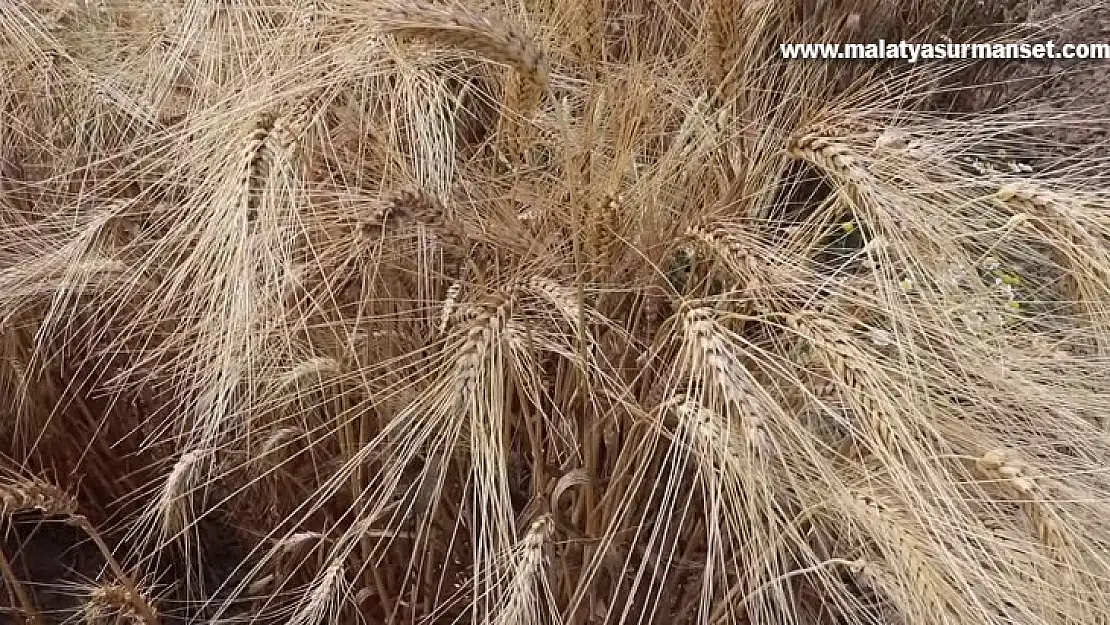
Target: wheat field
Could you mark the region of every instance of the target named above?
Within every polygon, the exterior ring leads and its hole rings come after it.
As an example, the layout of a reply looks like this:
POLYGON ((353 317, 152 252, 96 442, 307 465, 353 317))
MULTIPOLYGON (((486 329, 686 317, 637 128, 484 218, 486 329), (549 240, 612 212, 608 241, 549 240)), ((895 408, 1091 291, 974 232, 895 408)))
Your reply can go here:
POLYGON ((1092 111, 1024 93, 1008 64, 782 61, 779 42, 1036 40, 1050 25, 1027 21, 1021 2, 891 0, 0 0, 0 623, 375 625, 1110 625, 1110 180, 1102 144, 1070 145, 1059 131, 1107 127, 1092 111))

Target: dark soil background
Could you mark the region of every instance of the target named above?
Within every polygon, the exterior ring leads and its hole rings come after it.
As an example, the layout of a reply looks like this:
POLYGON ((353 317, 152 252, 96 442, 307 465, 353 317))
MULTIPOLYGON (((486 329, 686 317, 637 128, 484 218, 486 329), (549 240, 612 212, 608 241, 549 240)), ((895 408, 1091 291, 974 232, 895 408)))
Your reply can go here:
MULTIPOLYGON (((999 107, 1007 111, 1017 109, 1015 102, 1022 102, 1021 109, 1027 109, 1029 100, 1038 101, 1049 119, 1062 111, 1083 111, 1098 121, 1082 124, 1046 124, 1040 139, 1056 143, 1082 154, 1100 156, 1106 153, 1106 145, 1099 145, 1110 138, 1110 59, 1097 60, 1047 61, 1015 63, 1008 70, 1006 83, 984 93, 986 99, 977 104, 983 108, 999 107)), ((1020 10, 1027 15, 1013 15, 1015 22, 1025 21, 1036 33, 1037 41, 1054 41, 1059 45, 1067 43, 1110 43, 1110 2, 1088 0, 1046 0, 1020 10)))

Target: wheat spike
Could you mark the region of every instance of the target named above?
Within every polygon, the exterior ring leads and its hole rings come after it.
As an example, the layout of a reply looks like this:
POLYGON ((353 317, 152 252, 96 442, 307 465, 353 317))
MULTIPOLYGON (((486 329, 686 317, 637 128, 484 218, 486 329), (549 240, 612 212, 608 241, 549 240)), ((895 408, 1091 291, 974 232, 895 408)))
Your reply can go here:
POLYGON ((684 344, 687 348, 689 367, 695 374, 705 372, 725 401, 736 409, 742 411, 746 418, 757 419, 757 415, 766 414, 766 406, 757 399, 757 384, 739 361, 724 338, 716 320, 717 313, 712 307, 692 307, 684 313, 682 320, 685 336, 684 344))
POLYGON ((314 389, 328 386, 329 382, 342 374, 342 363, 333 357, 327 356, 315 356, 299 363, 278 379, 277 387, 284 390, 301 387, 304 383, 308 383, 307 388, 314 389))
POLYGON ((6 484, 0 484, 0 518, 24 512, 34 511, 53 516, 71 516, 77 512, 77 503, 74 498, 55 486, 35 480, 26 479, 6 484))
POLYGON ((822 170, 827 172, 847 182, 853 183, 860 182, 866 177, 866 173, 849 147, 819 131, 809 131, 799 135, 789 141, 787 151, 792 156, 810 163, 822 170))
POLYGON ((455 281, 448 288, 445 296, 438 326, 438 333, 441 335, 447 331, 448 327, 458 308, 458 299, 461 293, 463 285, 461 281, 455 281))
POLYGON ((315 623, 322 623, 338 622, 339 618, 341 605, 345 596, 347 582, 344 566, 338 562, 333 562, 326 567, 322 574, 315 580, 310 592, 306 593, 300 603, 300 607, 292 616, 290 620, 291 625, 307 625, 315 623))
MULTIPOLYGON (((738 460, 737 451, 742 447, 753 453, 765 452, 769 447, 767 435, 762 417, 755 414, 744 415, 738 425, 742 445, 735 445, 736 432, 732 432, 733 426, 723 420, 723 416, 701 405, 694 398, 679 396, 668 400, 679 419, 683 420, 704 447, 713 450, 713 454, 722 458, 726 464, 733 464, 738 460)), ((738 470, 735 465, 732 470, 738 470)))
POLYGON ((534 521, 528 531, 519 543, 519 555, 514 561, 512 575, 503 605, 492 621, 500 625, 511 625, 540 622, 540 598, 537 586, 548 583, 543 579, 546 559, 545 551, 552 536, 554 525, 550 516, 544 515, 534 521))
POLYGON ((167 536, 173 536, 181 532, 190 521, 192 516, 191 495, 204 455, 197 449, 182 454, 175 463, 161 490, 158 506, 162 530, 167 536))
POLYGON ((123 623, 138 625, 157 625, 159 618, 151 607, 148 612, 143 608, 151 603, 146 599, 138 599, 124 586, 114 584, 96 587, 90 591, 81 608, 82 623, 89 625, 117 625, 123 623))
MULTIPOLYGON (((932 622, 944 622, 956 612, 955 594, 943 576, 934 566, 935 560, 929 557, 922 544, 907 532, 893 516, 886 505, 877 497, 863 493, 855 493, 851 507, 866 523, 872 524, 874 537, 889 554, 887 560, 890 565, 898 568, 909 587, 898 590, 891 588, 887 591, 894 596, 901 595, 911 602, 920 604, 924 611, 921 616, 932 622)), ((871 579, 877 582, 881 577, 871 579)))
POLYGON ((542 91, 547 91, 549 80, 548 58, 517 25, 485 15, 477 14, 457 4, 438 5, 420 0, 411 0, 403 4, 395 3, 387 5, 379 16, 381 28, 386 32, 405 37, 422 38, 472 51, 490 60, 510 65, 542 91))
POLYGON ((531 276, 527 283, 531 289, 558 310, 567 322, 576 327, 579 322, 582 311, 582 305, 576 288, 564 286, 552 279, 541 276, 531 276))
POLYGON ((848 393, 867 429, 886 449, 897 449, 900 443, 899 436, 891 426, 889 415, 876 396, 877 389, 866 382, 864 368, 868 359, 847 335, 830 321, 808 315, 797 315, 792 317, 789 323, 815 350, 817 355, 848 393))
POLYGON ((1012 450, 1000 449, 989 451, 976 460, 976 467, 986 477, 999 483, 1012 498, 1019 502, 1025 510, 1037 531, 1037 536, 1046 547, 1055 550, 1067 549, 1069 545, 1066 534, 1059 518, 1043 498, 1035 481, 1027 475, 1026 467, 1012 450))

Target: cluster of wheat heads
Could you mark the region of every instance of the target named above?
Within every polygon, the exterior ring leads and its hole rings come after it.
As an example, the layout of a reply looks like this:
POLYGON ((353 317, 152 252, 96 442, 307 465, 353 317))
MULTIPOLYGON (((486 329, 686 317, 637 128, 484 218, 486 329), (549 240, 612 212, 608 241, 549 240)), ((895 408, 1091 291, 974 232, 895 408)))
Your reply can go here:
POLYGON ((93 1, 9 0, 0 7, 0 446, 2 617, 16 622, 546 624, 1092 624, 1110 622, 1110 395, 1110 198, 1097 162, 1067 156, 1032 131, 1081 116, 940 115, 936 102, 963 85, 968 68, 776 61, 778 42, 991 34, 969 19, 1003 19, 945 1, 529 0, 515 3, 229 0, 93 1), (72 525, 98 555, 58 579, 35 578, 36 536, 72 525), (1037 171, 998 154, 1033 150, 1037 171))

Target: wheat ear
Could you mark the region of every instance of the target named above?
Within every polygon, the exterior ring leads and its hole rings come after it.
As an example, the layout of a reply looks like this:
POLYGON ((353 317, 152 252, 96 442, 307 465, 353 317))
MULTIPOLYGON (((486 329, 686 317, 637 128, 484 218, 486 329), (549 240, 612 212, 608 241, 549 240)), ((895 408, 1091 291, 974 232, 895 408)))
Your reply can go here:
POLYGON ((191 493, 194 481, 198 473, 202 455, 198 450, 192 450, 181 455, 174 465, 161 491, 158 506, 158 511, 161 517, 162 529, 168 536, 174 536, 184 529, 189 520, 191 493))
POLYGON ((457 4, 439 5, 417 0, 412 0, 406 3, 390 3, 379 14, 379 24, 384 31, 402 37, 420 38, 471 51, 492 61, 510 65, 540 90, 546 92, 549 84, 548 58, 518 25, 489 16, 475 13, 457 4))
POLYGON ((141 606, 150 604, 144 599, 139 599, 127 587, 117 584, 94 587, 87 597, 81 609, 82 622, 88 625, 103 625, 125 623, 140 625, 154 625, 158 622, 156 614, 145 614, 141 606))
POLYGON ((515 563, 515 571, 512 576, 504 605, 493 621, 498 625, 513 625, 539 622, 539 598, 537 594, 537 584, 544 584, 545 549, 551 539, 554 527, 551 516, 544 515, 534 521, 528 531, 519 543, 520 551, 519 559, 515 563))
POLYGON ((796 277, 791 277, 788 271, 761 260, 751 250, 751 245, 733 234, 726 227, 707 227, 695 225, 688 227, 685 233, 698 247, 722 264, 739 283, 736 285, 742 298, 742 307, 758 313, 777 311, 782 312, 784 299, 790 293, 781 285, 788 285, 797 281, 796 277))
POLYGON ((553 307, 573 326, 577 326, 583 311, 582 305, 576 288, 562 285, 552 279, 540 276, 531 276, 527 283, 531 290, 548 302, 553 307))
POLYGON ((281 377, 278 382, 278 388, 282 389, 301 388, 303 382, 308 382, 310 388, 318 388, 325 387, 332 380, 342 374, 342 364, 335 358, 328 356, 316 356, 305 360, 297 364, 281 377))
POLYGON ((742 4, 729 0, 710 0, 708 12, 709 44, 710 63, 714 73, 713 77, 730 101, 737 91, 736 82, 727 80, 733 65, 739 60, 738 56, 741 50, 740 41, 741 34, 738 30, 741 24, 742 4))
POLYGON ((475 316, 466 332, 466 339, 456 358, 454 366, 458 395, 462 401, 467 402, 473 398, 477 390, 478 376, 490 348, 494 333, 494 325, 497 321, 495 314, 485 307, 477 307, 474 311, 475 316))
POLYGON ((848 394, 864 424, 883 446, 892 450, 898 448, 899 441, 889 421, 889 417, 880 405, 872 388, 865 381, 863 367, 866 359, 862 351, 853 343, 852 339, 830 321, 805 315, 792 316, 789 323, 816 351, 819 358, 843 386, 849 390, 848 394))
POLYGON ((1089 230, 1081 222, 1073 207, 1056 193, 1040 188, 1029 183, 1012 183, 1001 186, 996 193, 996 198, 1004 204, 1012 206, 1038 221, 1048 222, 1060 229, 1043 235, 1057 248, 1063 265, 1072 268, 1067 278, 1074 292, 1070 294, 1070 298, 1085 305, 1094 315, 1102 315, 1103 304, 1110 298, 1110 256, 1106 252, 1106 241, 1089 230), (1058 233, 1063 235, 1064 251, 1056 239, 1058 233))
POLYGON ((1043 498, 1035 481, 1026 474, 1026 467, 1012 450, 1001 449, 987 452, 976 461, 976 468, 987 478, 996 481, 1016 501, 1020 504, 1034 525, 1039 539, 1048 548, 1054 550, 1066 549, 1069 545, 1059 519, 1056 514, 1043 498))
POLYGON ((706 375, 724 400, 743 415, 743 426, 748 445, 758 448, 764 446, 763 415, 768 413, 767 406, 758 400, 757 383, 731 351, 721 332, 716 320, 716 311, 709 307, 695 307, 686 311, 682 319, 690 369, 695 375, 706 375))
MULTIPOLYGON (((6 484, 0 484, 0 520, 21 512, 36 511, 47 515, 64 517, 68 523, 79 528, 92 540, 131 598, 130 604, 143 623, 157 623, 157 613, 148 601, 139 594, 137 587, 123 570, 102 538, 89 521, 78 513, 78 504, 75 498, 56 486, 34 479, 23 479, 6 484)), ((5 578, 9 580, 28 615, 34 617, 34 608, 11 569, 5 555, 0 550, 0 567, 5 578)))
POLYGON ((340 603, 336 600, 346 591, 346 572, 341 562, 332 562, 325 570, 315 583, 311 591, 305 595, 300 608, 292 616, 291 621, 292 625, 306 625, 311 623, 332 622, 338 622, 340 603))
POLYGON ((819 130, 814 130, 797 135, 788 142, 787 151, 791 156, 809 163, 843 181, 854 184, 864 179, 866 173, 849 147, 819 130))
MULTIPOLYGON (((676 416, 685 422, 693 434, 700 442, 699 448, 712 450, 713 456, 703 459, 708 463, 710 471, 716 471, 716 463, 719 459, 732 470, 740 472, 736 463, 741 457, 735 453, 742 446, 734 444, 735 434, 729 432, 729 425, 723 416, 702 405, 691 397, 679 396, 665 403, 673 403, 676 416)), ((747 449, 753 453, 767 448, 767 439, 762 418, 756 415, 745 415, 740 425, 742 430, 741 436, 747 449)))
POLYGON ((856 493, 853 497, 852 510, 873 529, 872 535, 883 540, 883 546, 891 552, 890 564, 899 568, 910 585, 909 589, 900 592, 892 588, 888 590, 897 596, 919 597, 927 612, 927 622, 947 622, 952 606, 952 588, 935 568, 919 542, 912 537, 891 514, 887 506, 876 497, 862 493, 856 493))
POLYGON ((55 486, 35 480, 24 480, 9 484, 0 484, 0 519, 23 512, 35 511, 50 516, 61 516, 68 517, 74 515, 77 510, 77 503, 74 498, 55 486))

